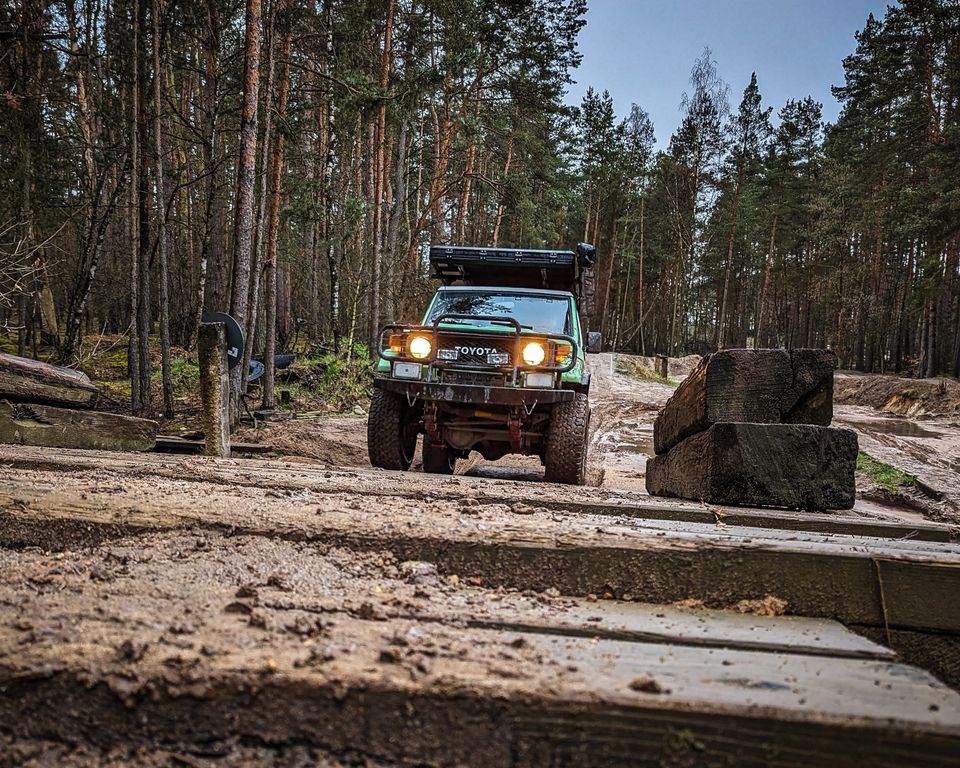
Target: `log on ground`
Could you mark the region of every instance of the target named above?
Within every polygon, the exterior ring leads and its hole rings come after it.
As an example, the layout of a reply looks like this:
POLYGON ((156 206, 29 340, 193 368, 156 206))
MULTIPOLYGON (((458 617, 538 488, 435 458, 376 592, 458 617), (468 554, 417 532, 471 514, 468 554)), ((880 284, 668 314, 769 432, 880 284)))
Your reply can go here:
POLYGON ((664 453, 683 440, 721 422, 780 423, 798 423, 828 426, 832 421, 833 372, 838 362, 833 351, 816 349, 778 350, 754 350, 738 349, 721 351, 705 357, 667 402, 654 424, 654 447, 657 454, 664 453))
POLYGON ((795 424, 772 424, 720 423, 679 443, 666 454, 657 455, 646 464, 646 488, 651 495, 693 499, 710 503, 802 509, 851 509, 855 502, 855 474, 858 445, 856 433, 850 430, 795 424))
POLYGON ((0 398, 74 407, 89 408, 95 405, 99 392, 86 375, 81 372, 68 368, 56 366, 32 359, 0 353, 0 398))
POLYGON ((7 443, 46 447, 91 449, 121 451, 145 451, 153 449, 157 432, 155 421, 102 412, 73 410, 38 404, 16 403, 0 400, 0 443, 7 443))

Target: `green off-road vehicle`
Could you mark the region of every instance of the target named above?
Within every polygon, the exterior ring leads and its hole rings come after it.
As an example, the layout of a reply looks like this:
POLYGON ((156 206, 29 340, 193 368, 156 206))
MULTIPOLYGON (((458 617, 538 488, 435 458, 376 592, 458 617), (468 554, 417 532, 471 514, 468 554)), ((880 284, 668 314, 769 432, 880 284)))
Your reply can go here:
POLYGON ((590 375, 586 369, 584 351, 599 351, 600 335, 584 333, 577 302, 585 272, 593 263, 594 247, 581 243, 575 252, 433 245, 429 253, 434 276, 443 283, 428 307, 421 325, 390 324, 381 329, 375 393, 368 418, 368 453, 374 467, 408 471, 414 456, 418 435, 423 434, 423 471, 452 474, 457 460, 476 450, 486 459, 495 460, 509 453, 540 456, 547 481, 578 484, 585 482, 590 412, 588 401, 590 375))

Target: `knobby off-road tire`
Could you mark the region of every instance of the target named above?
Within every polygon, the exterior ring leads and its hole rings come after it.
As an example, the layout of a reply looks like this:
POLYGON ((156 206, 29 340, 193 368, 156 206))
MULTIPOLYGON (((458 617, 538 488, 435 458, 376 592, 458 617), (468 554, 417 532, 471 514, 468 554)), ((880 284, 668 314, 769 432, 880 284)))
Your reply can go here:
POLYGON ((582 485, 586 482, 590 411, 587 395, 577 393, 574 400, 555 404, 552 411, 545 454, 545 479, 549 482, 582 485))
POLYGON ((407 471, 410 467, 416 449, 417 433, 412 424, 414 414, 402 395, 381 390, 376 390, 372 399, 368 420, 368 455, 372 466, 386 469, 407 471))
POLYGON ((427 473, 444 474, 449 475, 454 473, 456 464, 456 457, 452 449, 446 446, 431 446, 427 444, 425 438, 423 446, 423 471, 427 473))

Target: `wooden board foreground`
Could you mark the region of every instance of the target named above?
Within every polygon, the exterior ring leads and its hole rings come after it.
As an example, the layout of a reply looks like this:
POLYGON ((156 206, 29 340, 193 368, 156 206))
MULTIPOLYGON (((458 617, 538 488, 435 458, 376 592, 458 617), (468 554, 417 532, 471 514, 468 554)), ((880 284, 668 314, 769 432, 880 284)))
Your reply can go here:
MULTIPOLYGON (((580 487, 572 499, 569 490, 534 482, 478 479, 461 476, 448 477, 438 484, 436 476, 415 472, 400 475, 379 470, 354 470, 293 461, 250 459, 238 464, 237 460, 177 459, 147 455, 119 454, 75 450, 54 452, 36 448, 11 448, 0 445, 0 463, 14 467, 61 471, 93 469, 144 474, 164 478, 185 479, 234 487, 269 488, 294 492, 308 490, 323 493, 343 493, 414 500, 430 499, 456 501, 469 499, 488 504, 502 503, 523 504, 535 509, 577 516, 586 514, 640 519, 646 526, 658 521, 699 523, 716 527, 753 527, 897 539, 950 542, 951 527, 928 521, 905 522, 850 512, 813 513, 783 510, 707 505, 685 500, 652 498, 644 494, 580 487)), ((181 443, 179 438, 170 443, 172 451, 181 443)), ((242 450, 259 446, 242 443, 242 450)))
MULTIPOLYGON (((35 547, 43 541, 39 527, 20 528, 21 549, 0 547, 0 746, 5 735, 109 746, 120 743, 198 753, 235 742, 306 745, 403 764, 484 766, 619 765, 950 765, 960 747, 960 696, 925 673, 891 659, 889 652, 829 621, 541 596, 429 573, 384 552, 335 549, 290 537, 287 525, 268 523, 290 497, 258 508, 236 496, 222 500, 265 521, 257 534, 188 526, 118 529, 99 546, 73 548, 68 535, 55 555, 35 547)), ((129 477, 101 473, 81 479, 93 501, 134 494, 129 477)), ((184 501, 192 484, 161 481, 156 491, 174 503, 184 501)), ((52 480, 48 472, 30 480, 19 478, 30 493, 52 480)), ((60 513, 46 516, 48 527, 59 531, 60 513)), ((18 515, 4 502, 5 525, 18 515)), ((207 496, 217 510, 224 489, 207 496)), ((78 479, 61 475, 58 483, 72 488, 78 479)))

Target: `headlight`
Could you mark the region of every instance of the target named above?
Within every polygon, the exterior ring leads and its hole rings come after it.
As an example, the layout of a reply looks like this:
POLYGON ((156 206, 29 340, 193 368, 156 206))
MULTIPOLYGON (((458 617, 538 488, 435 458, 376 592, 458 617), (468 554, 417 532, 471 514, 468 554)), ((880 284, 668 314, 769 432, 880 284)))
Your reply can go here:
POLYGON ((523 359, 526 364, 532 366, 538 366, 545 360, 545 349, 540 343, 534 342, 529 342, 524 348, 522 354, 523 359))
POLYGON ((413 336, 408 343, 408 349, 411 356, 418 359, 422 359, 426 358, 431 354, 432 346, 431 340, 424 336, 413 336))

